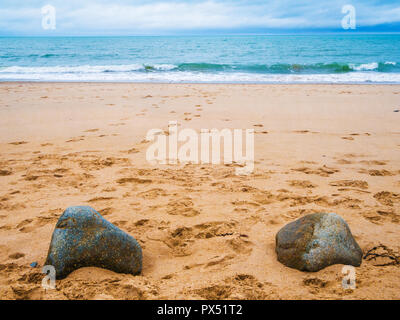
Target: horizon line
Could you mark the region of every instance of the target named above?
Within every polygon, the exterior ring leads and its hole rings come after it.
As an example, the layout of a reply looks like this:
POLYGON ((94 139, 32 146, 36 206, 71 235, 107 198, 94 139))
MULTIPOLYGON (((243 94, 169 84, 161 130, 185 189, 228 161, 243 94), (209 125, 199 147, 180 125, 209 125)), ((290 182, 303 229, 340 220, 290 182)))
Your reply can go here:
POLYGON ((33 37, 42 38, 55 37, 53 38, 60 37, 151 37, 174 36, 178 37, 199 36, 284 36, 286 35, 291 36, 318 35, 396 35, 400 34, 400 31, 388 31, 384 32, 370 31, 365 31, 359 32, 351 31, 345 30, 347 31, 328 31, 330 32, 318 31, 301 32, 297 33, 295 32, 273 33, 196 33, 190 34, 192 33, 184 34, 186 33, 164 34, 116 34, 112 35, 102 34, 85 34, 81 35, 71 34, 62 34, 44 35, 32 34, 24 35, 20 34, 8 35, 4 35, 0 34, 0 38, 15 37, 33 37))

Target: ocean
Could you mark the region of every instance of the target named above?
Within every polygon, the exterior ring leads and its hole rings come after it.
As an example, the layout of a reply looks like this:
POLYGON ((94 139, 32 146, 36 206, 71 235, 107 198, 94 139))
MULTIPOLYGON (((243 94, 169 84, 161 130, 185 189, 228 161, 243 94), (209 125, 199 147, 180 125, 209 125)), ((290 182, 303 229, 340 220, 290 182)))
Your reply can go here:
POLYGON ((62 81, 117 82, 216 83, 400 83, 400 34, 321 34, 319 35, 273 35, 229 36, 148 36, 126 37, 0 37, 0 81, 62 81))

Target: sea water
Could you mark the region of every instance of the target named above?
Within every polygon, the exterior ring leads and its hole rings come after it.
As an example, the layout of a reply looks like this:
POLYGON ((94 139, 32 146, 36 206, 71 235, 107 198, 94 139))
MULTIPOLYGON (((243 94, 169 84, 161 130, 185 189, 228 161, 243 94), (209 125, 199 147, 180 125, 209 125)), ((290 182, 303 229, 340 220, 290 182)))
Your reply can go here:
POLYGON ((119 82, 143 82, 238 83, 400 83, 400 34, 320 34, 314 35, 184 36, 93 37, 0 37, 0 81, 96 81, 119 82))

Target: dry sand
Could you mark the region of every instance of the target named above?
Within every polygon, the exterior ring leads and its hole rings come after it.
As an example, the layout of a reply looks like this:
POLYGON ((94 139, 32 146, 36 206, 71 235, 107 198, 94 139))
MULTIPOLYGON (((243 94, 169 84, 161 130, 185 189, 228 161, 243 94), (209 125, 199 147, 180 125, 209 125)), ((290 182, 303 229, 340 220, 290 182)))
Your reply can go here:
POLYGON ((397 263, 400 250, 400 113, 392 112, 400 107, 400 85, 243 85, 52 83, 0 83, 0 298, 5 299, 349 299, 400 299, 400 267, 397 263), (79 269, 57 284, 57 290, 45 290, 40 286, 43 276, 40 272, 44 262, 55 223, 66 207, 75 205, 90 205, 103 214, 105 218, 136 238, 142 246, 144 254, 143 273, 139 276, 124 275, 96 268, 79 269), (336 212, 346 220, 364 253, 381 244, 387 246, 389 258, 365 261, 356 270, 356 290, 342 289, 342 265, 334 265, 315 273, 307 273, 288 268, 277 261, 275 251, 275 233, 286 224, 311 212, 336 212), (178 120, 182 128, 255 128, 255 170, 251 176, 236 176, 232 165, 174 165, 152 166, 144 160, 148 143, 143 140, 149 128, 167 129, 169 120, 178 120), (40 263, 38 269, 28 266, 33 261, 40 263))

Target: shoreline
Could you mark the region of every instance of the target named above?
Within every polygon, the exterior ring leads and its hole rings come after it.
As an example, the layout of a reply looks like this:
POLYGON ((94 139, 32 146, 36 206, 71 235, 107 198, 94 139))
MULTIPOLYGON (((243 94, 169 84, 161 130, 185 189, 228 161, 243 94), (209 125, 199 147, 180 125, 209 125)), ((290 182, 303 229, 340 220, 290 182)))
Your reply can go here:
POLYGON ((287 85, 296 86, 296 85, 301 86, 358 86, 400 86, 400 83, 364 83, 366 82, 358 83, 313 83, 309 82, 305 83, 298 83, 294 82, 288 83, 269 83, 253 82, 249 83, 243 82, 188 82, 144 82, 122 81, 30 81, 0 81, 0 85, 3 84, 88 84, 86 85, 95 84, 123 84, 146 85, 212 85, 220 85, 224 86, 237 85, 260 86, 283 86, 287 85))

